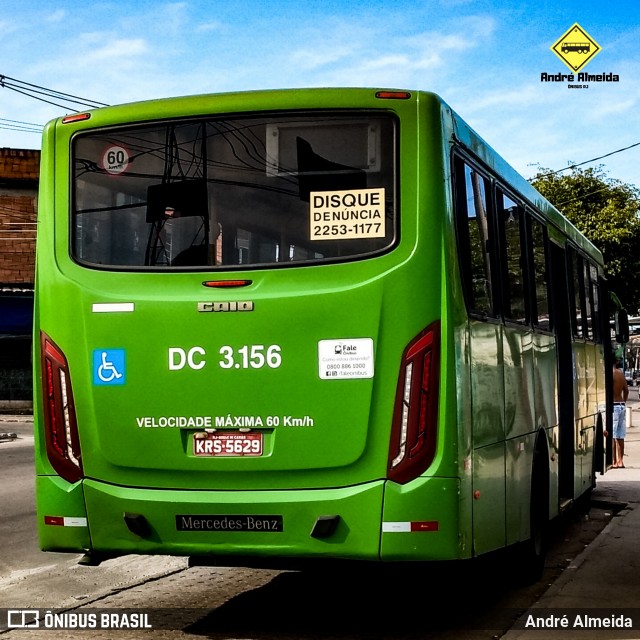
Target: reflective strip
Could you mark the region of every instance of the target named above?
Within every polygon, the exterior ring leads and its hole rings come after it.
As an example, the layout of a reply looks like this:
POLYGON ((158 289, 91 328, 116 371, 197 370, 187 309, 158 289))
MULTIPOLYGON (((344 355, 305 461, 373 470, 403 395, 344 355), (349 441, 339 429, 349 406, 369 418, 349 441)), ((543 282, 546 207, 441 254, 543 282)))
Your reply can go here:
POLYGON ((431 532, 439 530, 439 521, 415 521, 413 522, 383 522, 382 527, 382 532, 385 533, 408 532, 431 532))
POLYGON ((104 313, 127 312, 134 312, 134 302, 128 302, 126 303, 94 303, 92 306, 92 311, 95 313, 104 313))
POLYGON ((73 527, 87 527, 87 518, 81 517, 64 517, 64 526, 73 527))
POLYGON ((383 522, 382 525, 382 533, 405 532, 411 532, 411 522, 383 522))
POLYGON ((45 516, 44 521, 46 525, 58 526, 75 527, 87 527, 87 518, 83 517, 69 517, 49 516, 45 516))

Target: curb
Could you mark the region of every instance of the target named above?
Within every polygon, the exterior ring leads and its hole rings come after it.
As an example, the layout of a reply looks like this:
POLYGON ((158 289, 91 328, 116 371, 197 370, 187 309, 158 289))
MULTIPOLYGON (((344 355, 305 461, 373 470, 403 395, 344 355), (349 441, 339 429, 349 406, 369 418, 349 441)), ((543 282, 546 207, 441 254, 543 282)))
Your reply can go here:
POLYGON ((33 415, 11 414, 4 414, 0 413, 0 424, 7 423, 27 423, 33 421, 33 415))

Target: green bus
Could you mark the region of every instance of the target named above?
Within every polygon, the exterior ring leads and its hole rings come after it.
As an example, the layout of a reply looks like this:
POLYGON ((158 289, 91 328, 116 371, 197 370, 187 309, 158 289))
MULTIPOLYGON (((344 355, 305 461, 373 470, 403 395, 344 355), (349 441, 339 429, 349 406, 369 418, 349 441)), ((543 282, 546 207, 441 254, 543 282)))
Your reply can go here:
POLYGON ((597 472, 605 472, 611 360, 607 285, 601 253, 499 156, 441 98, 429 92, 348 88, 245 92, 166 99, 103 108, 50 121, 44 130, 39 204, 34 335, 34 412, 39 540, 42 550, 84 552, 87 564, 127 553, 189 555, 192 563, 287 568, 334 560, 391 563, 468 559, 502 548, 518 549, 522 570, 540 571, 547 523, 591 492, 597 472))

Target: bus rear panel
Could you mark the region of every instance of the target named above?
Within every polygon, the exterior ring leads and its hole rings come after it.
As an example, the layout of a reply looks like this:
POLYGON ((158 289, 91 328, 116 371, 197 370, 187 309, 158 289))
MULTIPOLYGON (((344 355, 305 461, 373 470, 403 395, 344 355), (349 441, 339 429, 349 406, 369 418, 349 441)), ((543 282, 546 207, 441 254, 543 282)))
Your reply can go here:
POLYGON ((438 179, 412 181, 419 152, 441 172, 440 102, 434 97, 382 100, 369 91, 353 92, 349 100, 330 90, 309 100, 297 94, 207 97, 99 110, 76 123, 53 122, 45 132, 38 254, 36 393, 38 516, 42 549, 84 551, 95 554, 151 553, 277 561, 328 558, 372 560, 441 559, 465 556, 458 516, 460 481, 437 421, 447 415, 439 400, 442 351, 440 254, 444 196, 438 179), (416 136, 418 116, 432 120, 433 139, 421 149, 416 136), (432 206, 419 212, 415 201, 427 192, 432 206))

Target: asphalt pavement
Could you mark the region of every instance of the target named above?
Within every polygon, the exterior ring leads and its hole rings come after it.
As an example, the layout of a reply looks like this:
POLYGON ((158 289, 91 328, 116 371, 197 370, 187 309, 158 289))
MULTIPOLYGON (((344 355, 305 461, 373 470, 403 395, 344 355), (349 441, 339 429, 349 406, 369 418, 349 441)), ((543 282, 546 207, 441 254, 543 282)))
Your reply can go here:
MULTIPOLYGON (((595 540, 585 548, 532 606, 520 616, 510 630, 500 637, 504 640, 519 640, 533 638, 548 640, 616 640, 625 638, 640 639, 640 403, 635 399, 638 392, 633 388, 634 401, 630 402, 627 415, 629 419, 625 446, 624 469, 609 469, 606 474, 598 476, 591 500, 606 504, 616 504, 619 509, 595 540)), ((0 437, 11 437, 16 431, 20 438, 28 435, 32 428, 30 416, 14 416, 0 415, 0 437)))

